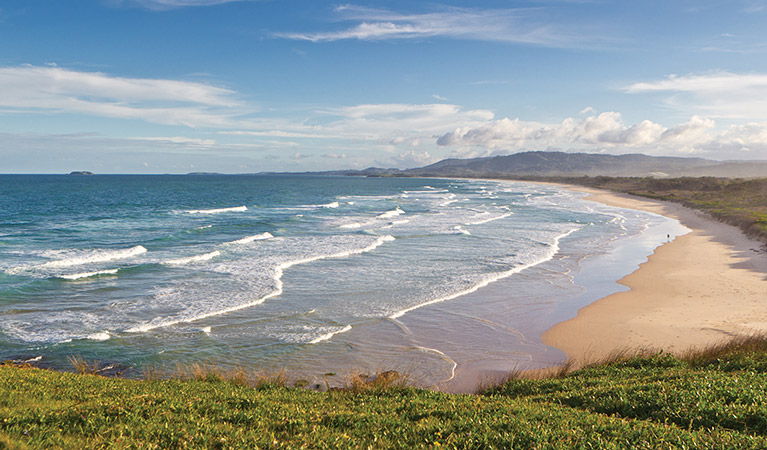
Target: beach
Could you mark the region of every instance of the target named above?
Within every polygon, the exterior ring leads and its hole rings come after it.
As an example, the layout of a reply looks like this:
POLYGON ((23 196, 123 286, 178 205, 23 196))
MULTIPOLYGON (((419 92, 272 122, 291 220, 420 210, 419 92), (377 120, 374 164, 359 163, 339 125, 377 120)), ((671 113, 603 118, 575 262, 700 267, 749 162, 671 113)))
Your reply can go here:
POLYGON ((656 201, 582 187, 568 186, 569 189, 589 194, 587 199, 613 206, 648 211, 679 220, 690 232, 658 247, 639 269, 620 280, 629 290, 607 296, 579 310, 576 317, 558 324, 543 334, 542 341, 548 345, 563 350, 576 368, 622 353, 630 354, 645 350, 683 353, 688 350, 709 346, 740 336, 748 336, 767 332, 767 254, 762 243, 749 239, 735 227, 718 222, 701 213, 674 203, 656 201))

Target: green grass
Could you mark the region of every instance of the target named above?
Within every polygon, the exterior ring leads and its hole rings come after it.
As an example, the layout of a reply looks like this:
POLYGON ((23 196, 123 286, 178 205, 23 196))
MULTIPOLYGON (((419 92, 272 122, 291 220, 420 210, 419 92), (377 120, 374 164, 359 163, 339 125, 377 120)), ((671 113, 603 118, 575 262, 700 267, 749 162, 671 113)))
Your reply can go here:
POLYGON ((633 358, 586 368, 566 375, 541 380, 513 379, 476 395, 449 394, 411 388, 396 382, 351 382, 347 390, 320 392, 282 386, 278 379, 252 387, 236 376, 226 379, 207 369, 183 380, 129 380, 0 365, 0 448, 403 448, 691 448, 767 448, 767 339, 750 339, 680 358, 663 354, 633 358))

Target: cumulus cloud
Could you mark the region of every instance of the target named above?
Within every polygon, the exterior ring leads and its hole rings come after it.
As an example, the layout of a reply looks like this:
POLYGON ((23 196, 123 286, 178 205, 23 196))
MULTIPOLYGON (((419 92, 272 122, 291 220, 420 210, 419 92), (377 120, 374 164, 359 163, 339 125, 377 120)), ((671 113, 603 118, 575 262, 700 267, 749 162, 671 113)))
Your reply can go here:
POLYGON ((436 162, 439 158, 436 158, 427 152, 417 152, 413 150, 401 153, 395 156, 394 159, 396 165, 401 168, 407 168, 423 166, 436 162))
POLYGON ((53 66, 26 66, 0 67, 0 108, 13 112, 31 112, 38 111, 85 114, 106 117, 143 120, 154 123, 195 127, 213 126, 218 127, 231 125, 233 118, 242 113, 243 106, 235 99, 235 92, 228 89, 195 82, 161 79, 150 79, 117 77, 98 72, 81 72, 53 66))
POLYGON ((734 126, 718 132, 714 120, 696 115, 686 122, 669 127, 647 120, 628 125, 624 123, 619 112, 606 112, 580 119, 568 118, 557 124, 546 124, 505 118, 488 122, 479 126, 458 128, 437 138, 437 145, 458 147, 457 154, 467 157, 521 150, 555 148, 566 148, 582 151, 640 152, 662 154, 698 153, 720 158, 743 157, 739 154, 724 154, 725 151, 751 152, 750 157, 759 157, 767 148, 767 123, 752 123, 734 126))
POLYGON ((440 37, 537 45, 551 47, 577 47, 596 40, 582 30, 570 29, 568 25, 549 22, 541 8, 517 9, 494 9, 444 8, 438 11, 421 14, 409 14, 351 5, 345 5, 335 9, 343 21, 358 22, 354 26, 341 30, 311 33, 275 33, 277 37, 315 42, 345 40, 351 39, 372 41, 440 37))
POLYGON ((717 72, 705 74, 672 75, 660 80, 633 83, 625 88, 625 92, 633 94, 655 94, 670 93, 664 100, 667 105, 673 108, 694 113, 704 113, 710 117, 732 118, 758 120, 767 120, 767 74, 738 74, 727 72, 717 72))
POLYGON ((291 154, 291 159, 296 160, 300 160, 310 158, 314 155, 308 154, 304 154, 299 152, 295 152, 292 156, 291 154))

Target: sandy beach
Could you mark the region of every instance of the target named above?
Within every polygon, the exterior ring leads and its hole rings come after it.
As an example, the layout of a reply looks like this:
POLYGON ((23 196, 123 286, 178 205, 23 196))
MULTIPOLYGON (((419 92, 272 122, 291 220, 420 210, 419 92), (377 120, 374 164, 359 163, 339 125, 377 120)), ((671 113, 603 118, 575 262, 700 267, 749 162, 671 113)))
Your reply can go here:
POLYGON ((641 350, 661 350, 677 353, 718 343, 733 337, 767 332, 767 253, 761 251, 763 244, 748 238, 735 227, 718 222, 701 213, 673 203, 648 200, 621 194, 567 185, 568 189, 589 193, 587 199, 614 206, 647 211, 675 218, 692 231, 662 245, 637 270, 619 281, 631 289, 605 297, 579 310, 577 317, 557 324, 542 336, 544 343, 564 351, 577 368, 623 351, 630 353, 641 350))

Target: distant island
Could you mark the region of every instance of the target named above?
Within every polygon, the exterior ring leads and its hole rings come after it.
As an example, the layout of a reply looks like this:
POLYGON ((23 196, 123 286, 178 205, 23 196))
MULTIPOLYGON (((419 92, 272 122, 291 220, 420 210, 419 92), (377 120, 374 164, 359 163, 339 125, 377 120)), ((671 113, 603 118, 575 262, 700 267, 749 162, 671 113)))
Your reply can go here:
POLYGON ((68 175, 83 176, 95 175, 92 173, 94 172, 86 171, 73 171, 68 174, 68 175))

